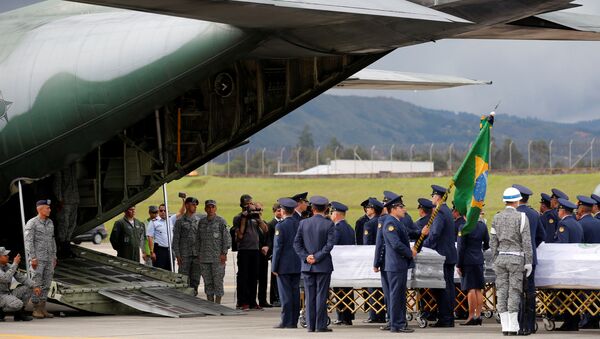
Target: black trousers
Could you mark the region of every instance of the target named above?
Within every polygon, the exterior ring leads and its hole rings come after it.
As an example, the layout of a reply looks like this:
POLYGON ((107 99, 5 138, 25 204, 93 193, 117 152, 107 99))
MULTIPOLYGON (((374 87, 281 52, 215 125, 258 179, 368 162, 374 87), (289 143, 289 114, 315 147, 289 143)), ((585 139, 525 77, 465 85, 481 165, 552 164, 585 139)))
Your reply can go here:
POLYGON ((237 281, 237 303, 239 306, 246 305, 253 307, 257 305, 256 301, 257 293, 257 285, 259 266, 259 250, 238 250, 237 257, 238 266, 237 281))
POLYGON ((535 303, 536 294, 535 293, 535 270, 536 266, 534 264, 531 275, 524 280, 524 284, 525 298, 523 298, 519 309, 519 327, 522 331, 531 333, 535 333, 536 314, 535 303))
POLYGON ((152 262, 153 267, 161 268, 167 270, 171 271, 172 270, 170 262, 169 248, 167 247, 163 247, 155 244, 154 247, 154 252, 156 256, 156 261, 152 262))
POLYGON ((270 273, 270 303, 273 304, 276 302, 280 302, 280 298, 278 288, 278 281, 277 276, 273 275, 275 274, 270 273))
POLYGON ((259 304, 263 305, 267 304, 267 290, 269 273, 268 269, 268 265, 269 261, 267 256, 263 255, 264 254, 260 252, 259 257, 258 283, 258 296, 259 304))
POLYGON ((444 264, 444 277, 446 284, 446 289, 433 289, 432 291, 435 297, 438 308, 438 321, 442 324, 454 324, 454 311, 455 295, 454 272, 455 264, 444 264))

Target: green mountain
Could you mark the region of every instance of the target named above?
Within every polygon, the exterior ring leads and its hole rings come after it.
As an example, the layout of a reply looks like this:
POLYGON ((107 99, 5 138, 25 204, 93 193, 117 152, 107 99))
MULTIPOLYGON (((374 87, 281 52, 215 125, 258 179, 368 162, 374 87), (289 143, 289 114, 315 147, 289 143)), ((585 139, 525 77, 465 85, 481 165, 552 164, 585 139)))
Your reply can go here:
MULTIPOLYGON (((251 147, 295 146, 298 142, 298 138, 306 124, 312 134, 315 145, 325 145, 335 136, 343 145, 357 145, 366 146, 375 145, 445 143, 467 144, 472 142, 478 130, 479 116, 471 113, 458 113, 424 108, 394 98, 321 95, 268 127, 251 138, 251 147)), ((568 143, 568 139, 584 139, 588 141, 593 137, 600 137, 600 120, 570 124, 545 121, 529 118, 523 118, 501 112, 497 115, 492 134, 493 138, 498 141, 509 138, 522 145, 529 140, 553 140, 568 143)))

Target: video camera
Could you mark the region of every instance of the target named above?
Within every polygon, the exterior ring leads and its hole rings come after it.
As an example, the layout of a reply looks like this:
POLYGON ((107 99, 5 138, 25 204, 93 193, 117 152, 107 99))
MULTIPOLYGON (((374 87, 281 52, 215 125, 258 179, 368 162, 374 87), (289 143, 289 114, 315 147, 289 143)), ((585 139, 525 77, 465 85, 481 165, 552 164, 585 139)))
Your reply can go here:
POLYGON ((263 208, 257 207, 253 204, 252 204, 245 207, 244 212, 247 217, 251 219, 259 218, 260 217, 260 213, 262 213, 262 209, 263 208))

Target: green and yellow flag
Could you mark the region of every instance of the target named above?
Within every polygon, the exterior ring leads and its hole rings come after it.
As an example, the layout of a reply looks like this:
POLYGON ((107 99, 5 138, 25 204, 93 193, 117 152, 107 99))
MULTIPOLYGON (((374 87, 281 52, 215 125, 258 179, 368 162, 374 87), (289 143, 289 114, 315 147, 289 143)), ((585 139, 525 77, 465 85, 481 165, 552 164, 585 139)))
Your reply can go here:
POLYGON ((455 187, 454 200, 455 207, 462 215, 466 216, 466 222, 462 230, 463 235, 470 233, 474 228, 478 221, 480 213, 483 207, 486 193, 488 177, 490 148, 490 135, 494 117, 492 113, 489 117, 482 116, 480 124, 480 131, 478 136, 463 162, 453 178, 455 187))

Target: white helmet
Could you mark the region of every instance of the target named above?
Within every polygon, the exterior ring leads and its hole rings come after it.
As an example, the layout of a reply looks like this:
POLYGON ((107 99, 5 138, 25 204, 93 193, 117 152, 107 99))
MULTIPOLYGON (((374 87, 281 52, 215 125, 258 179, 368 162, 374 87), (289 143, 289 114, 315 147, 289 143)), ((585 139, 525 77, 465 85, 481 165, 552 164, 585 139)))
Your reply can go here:
POLYGON ((508 187, 510 188, 505 189, 503 195, 503 201, 506 202, 516 202, 521 200, 522 198, 521 194, 519 190, 513 187, 508 187))

